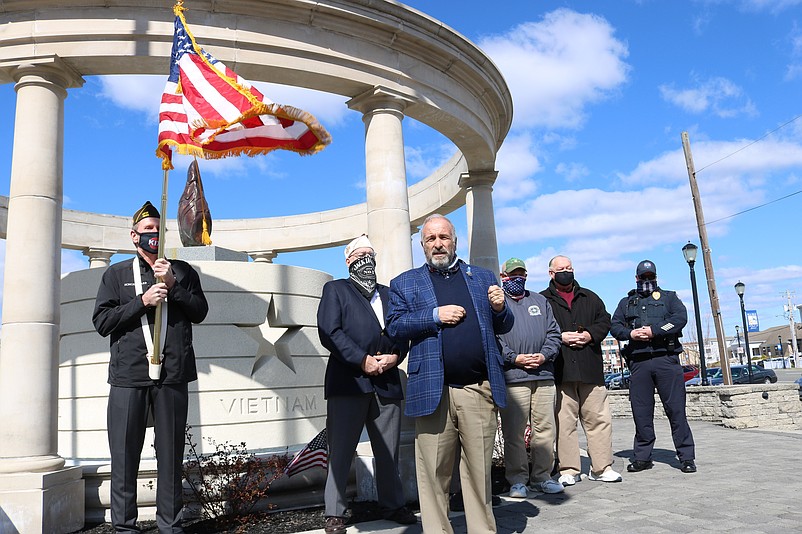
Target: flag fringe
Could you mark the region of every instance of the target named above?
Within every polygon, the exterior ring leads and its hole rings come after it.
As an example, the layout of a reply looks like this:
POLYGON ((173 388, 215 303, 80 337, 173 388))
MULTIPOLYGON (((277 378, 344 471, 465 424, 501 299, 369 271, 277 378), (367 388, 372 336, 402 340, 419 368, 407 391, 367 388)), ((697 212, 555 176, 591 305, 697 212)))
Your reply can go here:
MULTIPOLYGON (((267 154, 273 151, 278 150, 292 151, 297 153, 302 156, 313 155, 325 148, 319 145, 308 149, 297 149, 285 146, 265 147, 238 147, 220 151, 214 151, 197 146, 189 145, 180 143, 174 140, 164 140, 157 145, 156 156, 163 158, 162 148, 168 145, 174 148, 177 153, 184 155, 189 155, 209 160, 244 155, 252 157, 254 156, 267 154)), ((163 169, 172 171, 173 167, 168 160, 163 159, 163 169)))

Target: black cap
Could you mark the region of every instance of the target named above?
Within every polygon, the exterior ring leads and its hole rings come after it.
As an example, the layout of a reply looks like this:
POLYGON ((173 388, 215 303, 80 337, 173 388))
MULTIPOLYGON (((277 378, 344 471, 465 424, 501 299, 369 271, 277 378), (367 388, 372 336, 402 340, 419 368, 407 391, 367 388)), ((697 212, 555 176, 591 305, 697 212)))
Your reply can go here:
POLYGON ((642 260, 638 265, 636 269, 636 275, 639 277, 646 273, 650 273, 656 276, 656 267, 652 261, 648 260, 642 260))
POLYGON ((160 215, 157 209, 152 205, 150 201, 146 201, 145 204, 134 213, 132 220, 134 225, 146 218, 160 218, 160 215))

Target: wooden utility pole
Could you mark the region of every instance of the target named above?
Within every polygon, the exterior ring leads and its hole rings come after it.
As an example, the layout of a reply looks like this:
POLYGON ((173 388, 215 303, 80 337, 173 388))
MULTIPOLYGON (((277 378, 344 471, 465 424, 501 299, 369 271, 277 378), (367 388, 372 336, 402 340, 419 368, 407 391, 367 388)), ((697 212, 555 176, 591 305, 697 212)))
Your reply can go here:
MULTIPOLYGON (((695 169, 691 152, 688 132, 681 132, 682 142, 690 184, 700 240, 707 284, 716 333, 724 385, 731 385, 732 381, 728 353, 726 352, 723 319, 721 315, 712 262, 702 207, 695 175, 695 169)), ((705 342, 701 339, 700 344, 705 342)))

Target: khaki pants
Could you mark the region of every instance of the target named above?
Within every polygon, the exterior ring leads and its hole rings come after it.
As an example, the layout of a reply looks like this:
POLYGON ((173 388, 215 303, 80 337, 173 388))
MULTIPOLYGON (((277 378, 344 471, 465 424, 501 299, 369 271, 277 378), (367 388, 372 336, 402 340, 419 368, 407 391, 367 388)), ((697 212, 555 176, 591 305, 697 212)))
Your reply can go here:
POLYGON ((561 474, 578 475, 581 471, 581 465, 577 427, 577 422, 581 421, 587 438, 588 454, 591 459, 591 469, 595 474, 600 474, 613 464, 612 447, 612 423, 607 392, 604 386, 577 382, 564 382, 557 387, 557 415, 558 429, 557 452, 561 474))
POLYGON ((553 380, 539 380, 527 382, 507 384, 507 408, 500 409, 504 442, 505 476, 510 485, 544 481, 549 479, 554 463, 554 448, 556 436, 555 407, 556 388, 553 380), (530 455, 526 453, 524 436, 527 421, 531 424, 530 455), (532 471, 530 478, 529 463, 531 458, 532 471))
POLYGON ((493 447, 497 426, 497 412, 493 400, 489 382, 485 381, 480 385, 472 385, 461 388, 444 386, 442 397, 437 409, 430 415, 416 418, 416 436, 415 441, 417 480, 423 532, 452 534, 453 530, 448 518, 448 494, 456 453, 461 444, 460 474, 468 533, 496 533, 496 526, 492 508, 491 479, 490 475, 493 447))

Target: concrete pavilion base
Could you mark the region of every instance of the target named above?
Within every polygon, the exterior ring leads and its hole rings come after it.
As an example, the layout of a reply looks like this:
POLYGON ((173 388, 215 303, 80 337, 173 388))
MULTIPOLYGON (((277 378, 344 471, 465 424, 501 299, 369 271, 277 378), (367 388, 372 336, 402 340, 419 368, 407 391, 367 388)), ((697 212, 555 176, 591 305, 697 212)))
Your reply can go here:
POLYGON ((0 530, 3 534, 34 533, 60 534, 78 531, 84 526, 84 484, 81 467, 68 467, 57 471, 4 474, 0 475, 0 530))

